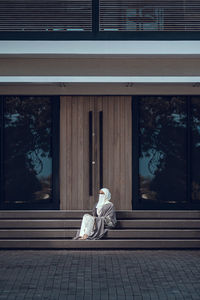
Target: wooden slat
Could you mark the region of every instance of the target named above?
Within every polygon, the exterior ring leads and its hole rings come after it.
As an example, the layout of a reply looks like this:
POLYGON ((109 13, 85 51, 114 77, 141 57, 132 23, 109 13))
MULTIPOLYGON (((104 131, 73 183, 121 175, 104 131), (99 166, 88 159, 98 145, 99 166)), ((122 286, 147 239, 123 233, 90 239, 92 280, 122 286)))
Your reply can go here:
POLYGON ((85 159, 84 155, 85 149, 83 149, 84 132, 83 133, 84 123, 84 101, 83 97, 79 97, 79 99, 76 99, 77 103, 77 114, 78 112, 77 121, 77 146, 78 144, 77 151, 78 149, 77 158, 77 184, 76 186, 75 177, 73 183, 76 187, 77 193, 77 207, 84 209, 83 204, 83 199, 84 195, 83 186, 85 185, 84 178, 84 174, 83 163, 85 159))
POLYGON ((89 190, 89 145, 89 119, 90 101, 90 97, 88 96, 83 98, 84 103, 83 104, 83 112, 84 116, 83 125, 83 132, 84 136, 83 141, 83 152, 85 159, 83 159, 83 196, 82 194, 83 200, 83 209, 85 209, 87 207, 92 208, 90 203, 89 190))
MULTIPOLYGON (((94 208, 93 207, 95 200, 95 177, 96 175, 94 171, 95 169, 93 165, 92 168, 92 174, 93 190, 93 195, 89 197, 89 207, 87 204, 88 209, 94 208)), ((94 112, 95 114, 94 103, 94 96, 90 96, 88 100, 89 102, 89 111, 92 111, 93 113, 93 117, 92 121, 93 131, 95 131, 95 116, 94 112)), ((94 138, 93 140, 93 158, 94 156, 94 138)), ((87 128, 87 132, 89 132, 89 128, 87 128)), ((86 151, 88 152, 88 150, 86 147, 86 151)), ((88 183, 88 178, 87 181, 88 183)))
POLYGON ((126 169, 124 170, 126 175, 126 205, 123 209, 132 209, 132 112, 131 107, 132 101, 131 97, 123 97, 125 98, 121 101, 124 101, 125 105, 125 146, 124 150, 125 154, 125 163, 126 169))
MULTIPOLYGON (((78 97, 74 96, 72 96, 72 132, 71 130, 72 141, 71 145, 72 149, 71 165, 72 175, 72 179, 71 186, 72 192, 70 209, 82 209, 81 205, 82 204, 78 202, 78 193, 79 185, 78 187, 79 180, 78 175, 79 177, 78 166, 78 153, 79 149, 78 144, 78 126, 82 125, 83 124, 78 124, 78 97)), ((68 142, 67 139, 66 142, 68 142)))
POLYGON ((132 139, 131 132, 132 134, 131 121, 132 116, 131 113, 131 97, 129 96, 125 97, 121 96, 106 96, 103 101, 104 121, 104 171, 105 185, 111 189, 113 202, 115 203, 116 209, 132 209, 132 139))
POLYGON ((66 110, 67 112, 66 105, 67 102, 64 96, 61 96, 60 99, 60 163, 60 208, 61 210, 65 210, 66 208, 66 200, 65 202, 66 194, 66 180, 67 182, 66 175, 66 171, 67 159, 66 152, 67 152, 65 140, 66 140, 66 123, 67 117, 66 110))
MULTIPOLYGON (((72 189, 72 142, 72 101, 71 96, 67 96, 65 99, 66 103, 66 112, 65 112, 67 117, 66 118, 66 133, 65 140, 63 141, 66 145, 66 154, 65 152, 66 158, 66 165, 64 166, 66 169, 65 171, 66 175, 65 188, 66 194, 63 200, 64 202, 65 200, 65 205, 66 209, 71 209, 72 189)), ((62 165, 62 160, 61 163, 62 165)))
POLYGON ((73 210, 90 209, 93 204, 93 196, 90 200, 89 193, 88 182, 89 178, 88 143, 89 143, 88 126, 89 125, 88 116, 89 110, 93 108, 93 103, 94 99, 90 97, 64 96, 61 99, 61 123, 62 127, 61 136, 61 157, 60 164, 61 174, 60 172, 61 182, 60 186, 61 192, 61 209, 73 210))

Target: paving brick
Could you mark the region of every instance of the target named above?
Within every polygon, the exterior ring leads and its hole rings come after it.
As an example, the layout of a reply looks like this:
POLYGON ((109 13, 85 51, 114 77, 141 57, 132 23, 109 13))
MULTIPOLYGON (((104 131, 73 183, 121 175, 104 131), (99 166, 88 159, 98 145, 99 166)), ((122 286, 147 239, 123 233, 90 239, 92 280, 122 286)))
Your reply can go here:
POLYGON ((31 299, 72 300, 88 300, 92 299, 99 300, 133 300, 158 300, 189 299, 200 300, 200 250, 93 250, 78 251, 66 250, 0 250, 0 300, 27 300, 31 299))

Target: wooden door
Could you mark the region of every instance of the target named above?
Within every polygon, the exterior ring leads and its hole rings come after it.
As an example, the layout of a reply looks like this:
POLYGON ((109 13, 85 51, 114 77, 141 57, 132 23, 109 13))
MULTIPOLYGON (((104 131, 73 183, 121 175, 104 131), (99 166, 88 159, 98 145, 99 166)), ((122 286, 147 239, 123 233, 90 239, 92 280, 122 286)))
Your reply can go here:
POLYGON ((91 209, 98 198, 98 190, 103 187, 108 187, 112 194, 112 200, 117 210, 124 209, 132 209, 132 129, 131 96, 61 96, 60 127, 60 187, 61 209, 70 210, 91 209))

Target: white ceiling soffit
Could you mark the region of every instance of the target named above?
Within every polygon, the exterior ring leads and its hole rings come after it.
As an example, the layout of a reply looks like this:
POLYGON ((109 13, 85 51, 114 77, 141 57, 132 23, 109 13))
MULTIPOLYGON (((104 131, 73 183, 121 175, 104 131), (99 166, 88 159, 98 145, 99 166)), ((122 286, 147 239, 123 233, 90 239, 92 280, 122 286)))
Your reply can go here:
POLYGON ((58 57, 75 56, 112 56, 158 56, 158 55, 165 56, 200 56, 200 41, 0 41, 0 57, 10 56, 51 57, 60 56, 58 57))
POLYGON ((115 76, 0 76, 0 83, 58 83, 114 83, 195 83, 200 82, 200 76, 143 76, 115 76))

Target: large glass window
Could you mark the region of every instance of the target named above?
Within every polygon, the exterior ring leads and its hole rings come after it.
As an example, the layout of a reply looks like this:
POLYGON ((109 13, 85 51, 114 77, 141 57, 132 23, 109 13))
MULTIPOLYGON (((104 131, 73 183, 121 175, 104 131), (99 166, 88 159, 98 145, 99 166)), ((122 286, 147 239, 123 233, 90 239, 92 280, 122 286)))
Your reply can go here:
POLYGON ((200 5, 199 1, 193 0, 176 0, 178 1, 170 0, 155 1, 143 0, 139 1, 135 0, 130 1, 128 0, 99 0, 100 21, 99 23, 100 31, 175 31, 199 31, 200 29, 199 15, 200 9, 200 5))
POLYGON ((64 32, 73 31, 88 32, 92 31, 92 0, 20 0, 0 0, 0 31, 22 32, 64 32))
POLYGON ((188 208, 195 204, 200 204, 200 172, 198 166, 198 162, 200 158, 200 96, 195 96, 191 97, 185 96, 140 96, 138 100, 139 126, 139 201, 142 206, 147 208, 160 207, 177 207, 188 208))
POLYGON ((53 131, 54 116, 53 109, 54 102, 51 97, 43 96, 6 96, 2 98, 2 114, 1 141, 3 146, 1 152, 2 167, 1 171, 2 181, 2 198, 1 205, 7 205, 8 207, 26 205, 38 207, 53 204, 53 158, 55 150, 53 131))
POLYGON ((191 180, 192 184, 191 191, 192 195, 191 195, 193 203, 200 203, 200 169, 199 165, 200 159, 200 96, 192 96, 191 99, 191 116, 192 120, 191 133, 191 180))

